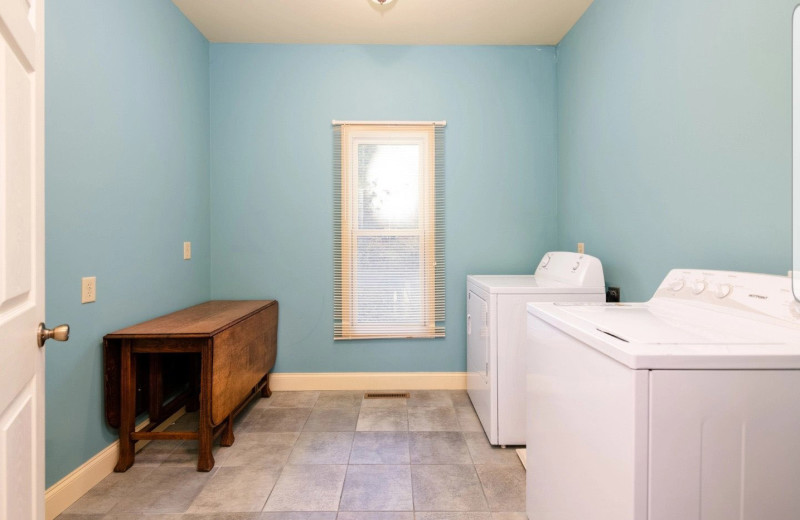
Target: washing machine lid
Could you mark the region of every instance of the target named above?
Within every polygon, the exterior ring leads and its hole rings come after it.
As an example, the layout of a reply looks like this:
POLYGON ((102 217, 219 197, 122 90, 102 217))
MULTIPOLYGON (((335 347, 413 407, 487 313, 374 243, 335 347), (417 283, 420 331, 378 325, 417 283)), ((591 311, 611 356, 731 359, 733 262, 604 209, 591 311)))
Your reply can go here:
POLYGON ((592 306, 588 305, 572 306, 563 305, 566 313, 580 319, 591 323, 601 332, 627 343, 650 344, 702 344, 715 345, 738 344, 769 344, 782 342, 782 334, 775 334, 775 327, 757 327, 747 326, 731 316, 697 309, 690 309, 646 303, 644 304, 625 304, 610 306, 592 306))
MULTIPOLYGON (((608 304, 528 303, 528 312, 572 337, 632 368, 641 369, 800 369, 800 313, 792 296, 789 278, 747 273, 676 270, 670 273, 652 299, 647 303, 608 304)), ((536 333, 535 326, 530 336, 535 349, 536 333)))

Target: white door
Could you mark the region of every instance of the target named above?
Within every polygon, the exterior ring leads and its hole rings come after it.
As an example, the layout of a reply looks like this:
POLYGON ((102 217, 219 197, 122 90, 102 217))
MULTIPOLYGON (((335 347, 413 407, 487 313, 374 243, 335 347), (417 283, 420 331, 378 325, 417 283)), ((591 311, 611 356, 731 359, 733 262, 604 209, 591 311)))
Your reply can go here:
POLYGON ((36 330, 44 315, 44 79, 43 0, 0 0, 0 520, 44 519, 44 351, 37 346, 36 330))
POLYGON ((481 390, 487 389, 488 384, 489 354, 488 311, 488 305, 480 296, 472 291, 468 291, 467 312, 467 356, 468 374, 475 377, 474 387, 481 390))

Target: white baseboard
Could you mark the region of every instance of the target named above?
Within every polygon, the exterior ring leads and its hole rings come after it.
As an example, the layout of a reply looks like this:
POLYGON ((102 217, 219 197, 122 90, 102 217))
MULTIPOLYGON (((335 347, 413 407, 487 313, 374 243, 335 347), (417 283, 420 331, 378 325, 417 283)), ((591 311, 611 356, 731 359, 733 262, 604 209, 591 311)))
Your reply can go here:
POLYGON ((426 372, 372 372, 370 373, 278 373, 270 374, 270 389, 274 391, 319 390, 466 390, 466 372, 438 372, 434 373, 426 372))
MULTIPOLYGON (((112 472, 118 459, 119 449, 119 441, 115 441, 45 491, 45 520, 53 520, 88 491, 112 472)), ((184 414, 185 410, 181 409, 152 431, 162 431, 184 414)), ((149 441, 139 441, 135 444, 137 452, 143 448, 149 441)), ((135 431, 139 431, 149 425, 149 421, 145 420, 137 426, 135 431)))

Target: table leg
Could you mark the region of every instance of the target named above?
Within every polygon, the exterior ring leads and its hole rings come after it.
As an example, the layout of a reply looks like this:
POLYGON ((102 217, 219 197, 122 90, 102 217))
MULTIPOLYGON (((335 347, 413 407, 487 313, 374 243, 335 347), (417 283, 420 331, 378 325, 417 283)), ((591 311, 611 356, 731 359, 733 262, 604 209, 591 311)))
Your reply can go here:
POLYGON ((135 442, 130 438, 135 428, 136 386, 136 358, 132 351, 130 340, 123 340, 121 345, 120 382, 120 422, 119 433, 120 441, 118 462, 114 468, 115 472, 124 472, 133 465, 135 453, 135 442))
POLYGON ((264 385, 261 390, 261 396, 264 397, 270 397, 272 393, 269 387, 269 383, 270 373, 267 373, 266 377, 266 381, 264 385))
POLYGON ((233 429, 233 414, 231 414, 226 421, 226 424, 223 431, 221 436, 220 445, 226 447, 230 446, 234 443, 235 439, 233 429))
POLYGON ((161 376, 162 369, 161 356, 157 354, 151 353, 147 355, 149 363, 149 417, 151 422, 158 423, 162 422, 163 386, 163 380, 161 376))
POLYGON ((209 343, 203 350, 201 354, 200 372, 201 376, 200 383, 200 407, 198 435, 198 463, 197 467, 198 471, 210 471, 213 467, 215 463, 212 453, 213 437, 213 428, 211 422, 211 409, 210 396, 212 375, 211 372, 211 353, 212 345, 210 340, 209 343))
POLYGON ((200 356, 192 353, 189 357, 189 366, 190 373, 189 377, 190 393, 187 401, 186 408, 186 412, 193 412, 198 410, 200 406, 199 399, 201 374, 199 364, 200 356))

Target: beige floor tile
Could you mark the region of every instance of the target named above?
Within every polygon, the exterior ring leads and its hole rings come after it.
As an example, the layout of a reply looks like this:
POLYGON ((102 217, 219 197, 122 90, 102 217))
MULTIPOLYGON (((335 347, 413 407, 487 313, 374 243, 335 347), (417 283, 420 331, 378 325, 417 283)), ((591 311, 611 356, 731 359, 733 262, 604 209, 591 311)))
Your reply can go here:
POLYGON ((152 472, 155 466, 136 464, 123 473, 111 473, 63 512, 67 515, 82 515, 103 514, 109 512, 128 492, 130 487, 147 477, 148 473, 152 472))
POLYGON ((268 432, 262 433, 258 432, 237 434, 235 442, 232 446, 223 448, 228 454, 221 466, 264 466, 277 465, 281 466, 286 463, 300 432, 278 432, 272 433, 268 432))
POLYGON ((193 467, 173 466, 160 466, 155 468, 144 478, 128 489, 124 497, 112 508, 111 513, 184 513, 205 485, 213 476, 217 469, 216 467, 209 472, 198 472, 193 467))
POLYGON ((448 392, 451 400, 454 406, 459 407, 472 407, 472 404, 467 392, 463 390, 453 390, 448 392))
POLYGON ((333 511, 331 512, 264 512, 258 520, 337 520, 337 512, 333 511))
POLYGON ((311 408, 268 408, 264 409, 256 409, 252 411, 242 425, 241 431, 250 433, 255 432, 297 432, 301 431, 307 419, 311 412, 311 408))
POLYGON ((325 392, 320 392, 319 396, 314 406, 316 408, 326 409, 335 408, 360 408, 364 393, 361 391, 329 391, 325 392))
POLYGON ((492 512, 492 520, 528 520, 527 514, 524 512, 492 512))
POLYGON ((336 520, 415 520, 414 512, 352 512, 340 511, 336 520))
POLYGON ((184 441, 180 440, 160 440, 148 442, 135 456, 134 466, 151 465, 158 466, 166 460, 184 441))
POLYGON ((489 464, 498 465, 521 466, 520 460, 514 448, 502 448, 498 446, 492 446, 483 432, 464 432, 463 434, 474 464, 489 464))
POLYGON ((282 391, 280 392, 273 392, 271 398, 263 399, 270 408, 311 408, 315 405, 320 393, 317 391, 282 391))
POLYGON ((362 406, 359 414, 356 431, 408 431, 408 413, 405 408, 392 409, 390 408, 369 408, 362 406))
POLYGON ((409 407, 408 412, 408 419, 409 431, 459 431, 459 427, 454 407, 409 407))
MULTIPOLYGON (((195 468, 197 467, 199 447, 198 441, 194 440, 184 440, 163 460, 162 465, 177 466, 182 466, 195 468)), ((230 452, 219 445, 219 439, 216 439, 212 449, 212 455, 215 461, 215 466, 224 463, 230 452)), ((151 443, 157 443, 165 441, 151 441, 151 443)))
POLYGON ((410 397, 407 402, 408 407, 415 407, 419 406, 431 408, 436 407, 452 407, 453 403, 449 392, 443 391, 410 391, 410 397))
MULTIPOLYGON (((103 520, 186 520, 186 516, 183 514, 153 514, 131 513, 111 513, 100 518, 103 520)), ((67 520, 77 520, 73 518, 67 518, 67 520)), ((83 518, 80 520, 90 520, 87 518, 83 518)))
POLYGON ((337 511, 347 468, 347 465, 286 465, 283 470, 265 506, 264 511, 337 511))
POLYGON ((412 464, 472 464, 472 460, 461 432, 409 432, 409 450, 412 464))
POLYGON ((348 408, 314 408, 308 418, 302 430, 307 431, 334 432, 345 431, 355 431, 357 421, 359 413, 359 409, 354 407, 348 408))
POLYGON ((479 418, 471 406, 457 406, 455 408, 459 429, 462 431, 483 432, 484 430, 479 418))
POLYGON ((487 512, 417 512, 414 520, 492 520, 491 513, 487 512))
MULTIPOLYGON (((317 392, 275 392, 272 399, 255 399, 236 417, 234 446, 214 449, 216 466, 210 473, 196 472, 196 441, 153 441, 136 456, 136 463, 127 473, 110 475, 57 518, 67 520, 524 520, 525 473, 514 450, 490 446, 465 391, 411 391, 412 398, 363 400, 363 391, 317 392)), ((197 420, 197 413, 184 415, 169 427, 173 430, 190 430, 197 420)))
MULTIPOLYGON (((214 513, 202 513, 184 514, 180 516, 179 520, 260 520, 262 513, 254 512, 216 512, 214 513)), ((151 520, 151 516, 141 518, 141 520, 151 520)))
POLYGON ((338 464, 347 464, 349 460, 354 434, 353 432, 302 432, 298 438, 289 457, 288 464, 299 465, 338 464))
POLYGON ((507 512, 517 512, 525 510, 525 484, 526 474, 521 465, 513 466, 491 465, 476 465, 475 468, 479 476, 490 511, 507 512))
POLYGON ((478 511, 487 511, 488 507, 474 465, 411 465, 412 474, 413 494, 415 511, 450 511, 454 512, 463 511, 471 512, 478 511))
POLYGON ((222 467, 217 470, 213 478, 209 480, 191 504, 187 512, 192 513, 253 512, 261 511, 281 471, 281 467, 277 466, 266 467, 256 466, 236 466, 232 467, 222 467))
POLYGON ((356 432, 350 457, 349 464, 410 464, 408 432, 377 432, 356 432))
POLYGON ((339 511, 409 511, 413 509, 410 466, 406 465, 348 465, 339 511))

